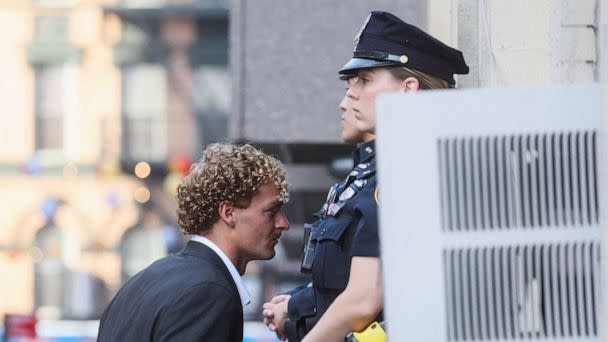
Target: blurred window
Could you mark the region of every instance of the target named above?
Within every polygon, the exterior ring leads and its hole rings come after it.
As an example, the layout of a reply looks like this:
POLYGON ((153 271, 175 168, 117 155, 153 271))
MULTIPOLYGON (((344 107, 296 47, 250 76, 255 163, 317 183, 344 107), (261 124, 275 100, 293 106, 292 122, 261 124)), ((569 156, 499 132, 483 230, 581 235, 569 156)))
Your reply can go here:
POLYGON ((135 25, 128 22, 122 22, 121 29, 122 27, 121 39, 120 43, 134 45, 139 45, 146 44, 148 40, 147 34, 139 27, 135 25))
POLYGON ((166 70, 159 64, 137 64, 123 67, 122 72, 123 145, 123 158, 131 160, 138 160, 161 161, 166 159, 166 136, 166 70))
POLYGON ((199 130, 201 139, 204 145, 223 140, 227 137, 228 118, 231 101, 231 79, 226 65, 201 65, 195 69, 193 74, 194 78, 194 104, 198 119, 199 130))
POLYGON ((206 65, 202 65, 194 70, 194 99, 197 110, 204 112, 218 112, 224 115, 228 115, 230 109, 231 99, 231 81, 227 66, 206 65))
MULTIPOLYGON (((41 42, 50 42, 67 41, 69 36, 68 27, 68 17, 65 15, 41 15, 35 17, 35 40, 41 42)), ((53 0, 38 0, 35 2, 47 4, 56 3, 58 4, 67 1, 53 0)))
POLYGON ((53 318, 58 318, 62 315, 63 299, 63 281, 66 271, 66 266, 64 262, 64 253, 65 237, 61 230, 53 224, 48 224, 35 235, 36 246, 40 254, 40 258, 35 263, 35 305, 37 312, 40 317, 53 318))
POLYGON ((60 150, 64 148, 65 122, 66 115, 74 105, 77 98, 77 83, 76 66, 68 64, 51 64, 47 65, 38 65, 34 66, 35 80, 35 145, 37 150, 60 150))
POLYGON ((180 248, 172 245, 179 244, 179 241, 175 241, 173 236, 169 241, 167 228, 159 214, 154 209, 142 209, 138 222, 132 227, 125 231, 120 244, 121 270, 121 275, 123 282, 130 278, 153 262, 167 255, 170 247, 173 250, 180 248))

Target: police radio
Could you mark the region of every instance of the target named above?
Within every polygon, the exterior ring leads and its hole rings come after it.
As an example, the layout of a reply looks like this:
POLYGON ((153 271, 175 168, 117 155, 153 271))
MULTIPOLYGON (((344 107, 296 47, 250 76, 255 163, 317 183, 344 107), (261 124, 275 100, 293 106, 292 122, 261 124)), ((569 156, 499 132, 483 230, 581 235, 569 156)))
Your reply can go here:
POLYGON ((312 240, 312 236, 313 224, 304 224, 304 244, 302 257, 301 264, 301 272, 306 273, 310 273, 312 270, 314 255, 316 244, 312 240))

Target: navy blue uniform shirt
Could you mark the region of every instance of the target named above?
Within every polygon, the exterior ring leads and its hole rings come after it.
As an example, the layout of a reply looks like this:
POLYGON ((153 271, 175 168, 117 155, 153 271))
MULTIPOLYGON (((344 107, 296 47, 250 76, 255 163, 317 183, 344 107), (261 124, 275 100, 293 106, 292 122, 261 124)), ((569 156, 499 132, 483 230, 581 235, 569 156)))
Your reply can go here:
POLYGON ((311 241, 316 245, 312 270, 312 283, 308 286, 293 292, 288 305, 289 321, 284 325, 289 341, 298 341, 310 330, 339 294, 343 292, 347 285, 350 273, 351 260, 352 256, 379 257, 379 246, 377 208, 377 188, 375 162, 375 145, 374 141, 359 145, 353 157, 355 167, 345 181, 336 184, 330 189, 328 200, 318 214, 318 220, 313 224, 311 241))

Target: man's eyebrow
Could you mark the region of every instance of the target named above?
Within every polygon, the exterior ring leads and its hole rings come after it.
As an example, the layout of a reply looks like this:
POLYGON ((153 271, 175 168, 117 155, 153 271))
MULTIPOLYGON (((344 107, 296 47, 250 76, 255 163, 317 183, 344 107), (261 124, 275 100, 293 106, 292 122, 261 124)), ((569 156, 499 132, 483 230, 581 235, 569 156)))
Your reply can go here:
POLYGON ((266 210, 270 210, 274 209, 283 205, 283 202, 282 202, 277 199, 274 200, 266 205, 266 210))
POLYGON ((276 209, 277 209, 283 206, 283 202, 276 200, 276 201, 269 204, 268 208, 269 210, 276 209))

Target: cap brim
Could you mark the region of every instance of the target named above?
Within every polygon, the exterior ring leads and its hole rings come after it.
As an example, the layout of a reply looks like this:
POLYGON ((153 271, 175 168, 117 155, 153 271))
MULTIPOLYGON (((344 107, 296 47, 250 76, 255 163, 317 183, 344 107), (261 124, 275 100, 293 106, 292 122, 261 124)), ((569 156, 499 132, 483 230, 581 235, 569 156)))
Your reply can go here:
POLYGON ((346 75, 351 74, 357 71, 357 70, 376 67, 381 67, 385 66, 396 65, 397 63, 390 62, 390 61, 359 58, 353 58, 343 66, 339 72, 340 75, 346 75))

